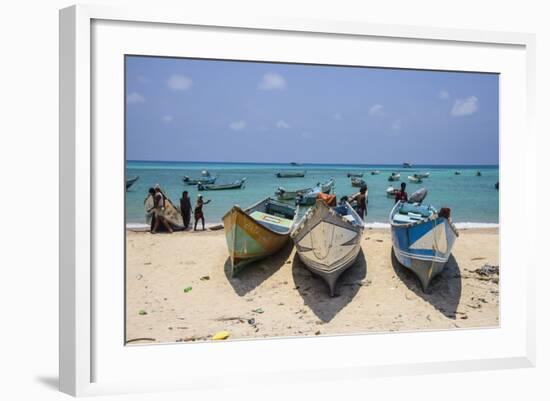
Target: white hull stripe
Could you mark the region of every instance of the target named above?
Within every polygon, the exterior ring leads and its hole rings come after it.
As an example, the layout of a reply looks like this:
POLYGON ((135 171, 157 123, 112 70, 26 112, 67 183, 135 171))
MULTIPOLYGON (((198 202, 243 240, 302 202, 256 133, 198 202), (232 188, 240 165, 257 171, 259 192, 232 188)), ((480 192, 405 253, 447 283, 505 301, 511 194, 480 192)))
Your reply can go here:
POLYGON ((435 256, 423 255, 415 254, 402 251, 397 249, 396 251, 401 255, 407 257, 414 259, 429 261, 433 261, 440 262, 444 263, 447 262, 447 258, 435 256))

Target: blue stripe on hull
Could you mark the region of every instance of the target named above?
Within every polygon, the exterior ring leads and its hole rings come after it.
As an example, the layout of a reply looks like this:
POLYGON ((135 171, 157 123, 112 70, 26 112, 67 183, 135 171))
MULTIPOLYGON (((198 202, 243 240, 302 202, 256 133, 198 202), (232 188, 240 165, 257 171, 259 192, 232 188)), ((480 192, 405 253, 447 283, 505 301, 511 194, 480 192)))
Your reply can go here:
POLYGON ((454 230, 451 227, 447 219, 440 218, 419 224, 410 226, 400 226, 392 225, 392 242, 394 249, 395 256, 400 263, 414 272, 420 280, 425 291, 428 286, 431 279, 442 271, 451 253, 456 237, 454 230), (440 248, 444 247, 443 251, 439 250, 435 240, 431 245, 431 249, 427 247, 419 249, 411 248, 417 241, 421 240, 423 236, 442 224, 444 225, 446 244, 439 244, 440 248))

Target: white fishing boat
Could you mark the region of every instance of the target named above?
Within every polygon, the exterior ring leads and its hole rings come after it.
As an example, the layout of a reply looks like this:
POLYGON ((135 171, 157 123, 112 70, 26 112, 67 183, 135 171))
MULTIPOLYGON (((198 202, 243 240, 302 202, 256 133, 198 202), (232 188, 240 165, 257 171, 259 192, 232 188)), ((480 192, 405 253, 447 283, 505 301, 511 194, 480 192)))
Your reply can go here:
MULTIPOLYGON (((391 228, 393 251, 400 264, 413 271, 420 281, 424 292, 428 288, 430 281, 443 270, 450 256, 455 241, 459 234, 450 217, 450 209, 444 208, 438 211, 432 206, 422 205, 418 203, 400 202, 396 203, 391 212, 389 218, 391 228)), ((410 198, 418 200, 414 193, 410 198)), ((424 192, 421 201, 426 194, 426 190, 419 190, 424 192)))
POLYGON ((408 176, 408 180, 413 183, 422 183, 422 179, 418 176, 416 175, 412 175, 414 176, 408 176))
POLYGON ((386 189, 386 196, 390 198, 394 198, 395 197, 395 193, 399 190, 391 185, 386 189))
POLYGON ((380 170, 373 170, 375 171, 371 171, 371 175, 378 175, 380 174, 380 170))
POLYGON ((388 178, 388 181, 392 182, 393 181, 399 181, 400 179, 400 173, 396 172, 392 172, 388 178))
POLYGON ((425 173, 420 173, 414 174, 417 176, 421 178, 428 178, 430 176, 430 172, 423 172, 425 173))
POLYGON ((290 234, 295 244, 299 258, 303 262, 307 269, 323 278, 329 287, 330 295, 334 296, 335 285, 339 276, 354 263, 361 248, 361 238, 364 228, 364 222, 349 203, 345 202, 337 206, 331 207, 318 198, 315 205, 296 224, 290 234))

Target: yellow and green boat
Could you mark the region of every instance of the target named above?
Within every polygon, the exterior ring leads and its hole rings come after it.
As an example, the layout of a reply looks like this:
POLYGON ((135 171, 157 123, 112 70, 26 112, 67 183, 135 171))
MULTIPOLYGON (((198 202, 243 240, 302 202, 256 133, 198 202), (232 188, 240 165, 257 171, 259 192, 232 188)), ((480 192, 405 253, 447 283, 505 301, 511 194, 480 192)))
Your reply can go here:
POLYGON ((241 268, 255 261, 262 259, 279 251, 288 242, 290 232, 296 220, 297 215, 296 210, 293 206, 280 202, 269 197, 260 201, 244 210, 235 204, 223 217, 224 228, 231 262, 231 277, 239 272, 241 268))

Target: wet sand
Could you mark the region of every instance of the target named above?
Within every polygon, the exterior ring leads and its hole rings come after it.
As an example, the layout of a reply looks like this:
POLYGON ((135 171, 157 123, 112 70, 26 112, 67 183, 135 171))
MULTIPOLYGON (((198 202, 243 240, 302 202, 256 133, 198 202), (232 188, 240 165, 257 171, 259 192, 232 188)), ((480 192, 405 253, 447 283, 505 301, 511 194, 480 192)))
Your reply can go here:
POLYGON ((229 278, 229 263, 223 230, 166 234, 127 231, 127 317, 127 343, 206 341, 219 331, 229 331, 229 339, 324 335, 375 332, 448 329, 499 326, 499 294, 498 275, 483 276, 474 271, 486 264, 499 265, 499 229, 461 229, 450 259, 442 274, 434 279, 425 294, 414 274, 398 263, 392 253, 390 229, 365 229, 362 240, 362 250, 355 264, 340 277, 334 298, 330 297, 325 283, 304 268, 291 243, 277 255, 244 268, 237 278, 229 278))

